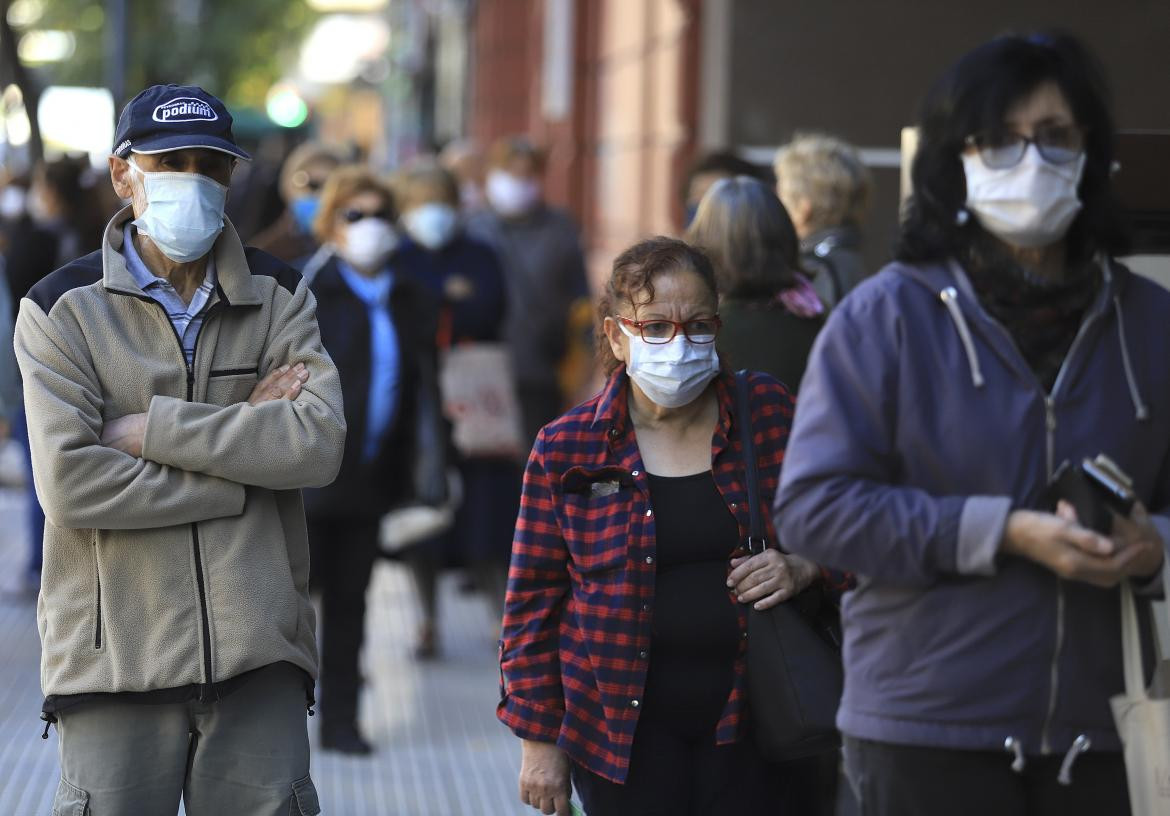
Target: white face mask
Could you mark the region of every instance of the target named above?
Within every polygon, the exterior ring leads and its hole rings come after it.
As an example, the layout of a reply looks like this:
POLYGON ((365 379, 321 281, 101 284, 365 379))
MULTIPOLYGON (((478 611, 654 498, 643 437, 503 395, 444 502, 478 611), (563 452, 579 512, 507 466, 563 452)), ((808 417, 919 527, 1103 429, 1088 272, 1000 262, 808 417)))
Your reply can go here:
POLYGON ((1062 239, 1082 206, 1076 194, 1086 161, 1083 154, 1075 160, 1062 165, 1052 164, 1041 157, 1035 145, 1028 145, 1023 158, 1013 167, 1002 169, 989 169, 977 154, 961 156, 966 176, 967 192, 966 207, 986 230, 1007 243, 1018 247, 1035 248, 1046 246, 1062 239))
POLYGON ((132 222, 139 232, 149 237, 164 255, 178 263, 191 262, 206 255, 223 229, 228 188, 203 175, 193 173, 171 172, 145 172, 131 160, 128 165, 142 180, 147 206, 146 210, 132 222))
POLYGON ((365 217, 347 226, 345 232, 345 242, 341 250, 343 257, 352 265, 362 270, 374 270, 380 267, 398 246, 398 235, 390 224, 382 218, 374 217, 365 217))
POLYGON ((640 335, 633 333, 619 322, 620 328, 629 339, 630 358, 627 362, 627 373, 644 394, 656 404, 666 408, 678 408, 696 400, 720 369, 715 343, 692 343, 681 332, 666 344, 653 344, 645 342, 640 335))
POLYGON ((454 208, 446 204, 431 202, 415 207, 403 215, 403 223, 407 231, 414 240, 422 246, 433 251, 443 247, 451 241, 458 225, 458 214, 454 208))
POLYGON ((536 179, 521 178, 502 170, 492 170, 487 177, 486 186, 486 196, 493 209, 499 214, 505 217, 517 217, 530 211, 540 202, 541 192, 540 184, 536 179))
POLYGON ((15 220, 25 213, 27 194, 23 188, 13 185, 5 186, 0 193, 0 218, 15 220))

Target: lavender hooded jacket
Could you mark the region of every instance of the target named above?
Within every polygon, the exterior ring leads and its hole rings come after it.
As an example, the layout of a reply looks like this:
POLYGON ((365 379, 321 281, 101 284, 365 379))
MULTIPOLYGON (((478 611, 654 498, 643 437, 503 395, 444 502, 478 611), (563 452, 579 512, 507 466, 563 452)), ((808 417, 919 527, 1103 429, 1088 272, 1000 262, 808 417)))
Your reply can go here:
POLYGON ((1170 293, 1114 263, 1104 263, 1105 279, 1050 394, 1046 394, 1006 330, 983 309, 958 264, 910 265, 895 263, 861 285, 833 312, 812 353, 802 386, 775 508, 777 530, 785 547, 825 565, 857 572, 859 584, 844 600, 846 685, 837 723, 847 735, 891 743, 963 749, 1004 750, 1005 744, 1029 754, 1066 754, 1070 761, 1089 743, 1093 751, 1120 749, 1107 699, 1122 690, 1119 592, 1062 580, 1037 564, 996 552, 1011 508, 1038 508, 1049 476, 1060 462, 1106 453, 1131 475, 1165 542, 1170 537, 1170 293))

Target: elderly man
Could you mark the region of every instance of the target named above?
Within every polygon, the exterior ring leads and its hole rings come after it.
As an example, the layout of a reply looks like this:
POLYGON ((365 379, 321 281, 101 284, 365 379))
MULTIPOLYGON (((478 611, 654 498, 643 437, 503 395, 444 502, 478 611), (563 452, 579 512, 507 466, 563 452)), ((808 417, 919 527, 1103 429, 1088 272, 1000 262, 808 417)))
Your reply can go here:
POLYGON ((115 192, 132 203, 110 221, 100 250, 66 265, 35 286, 21 302, 15 344, 23 379, 36 487, 47 517, 42 588, 38 605, 45 724, 57 723, 62 773, 55 813, 175 814, 182 796, 188 814, 318 814, 317 797, 310 778, 306 717, 317 667, 305 523, 299 488, 329 484, 339 468, 345 433, 338 373, 321 345, 312 297, 296 273, 272 257, 244 246, 223 213, 233 165, 250 157, 235 144, 226 107, 199 87, 148 87, 122 110, 109 167, 115 192))

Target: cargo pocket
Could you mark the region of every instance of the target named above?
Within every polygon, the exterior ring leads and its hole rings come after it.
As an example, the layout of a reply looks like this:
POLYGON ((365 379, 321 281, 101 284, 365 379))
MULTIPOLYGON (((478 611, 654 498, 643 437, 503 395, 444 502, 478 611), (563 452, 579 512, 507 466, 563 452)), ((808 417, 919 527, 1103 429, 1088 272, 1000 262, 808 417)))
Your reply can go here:
POLYGON ((293 784, 293 800, 290 809, 290 816, 318 816, 321 812, 318 795, 310 776, 307 776, 293 784))
POLYGON ((86 816, 90 813, 88 807, 89 797, 88 793, 72 785, 62 778, 59 783, 54 800, 52 812, 53 816, 86 816))

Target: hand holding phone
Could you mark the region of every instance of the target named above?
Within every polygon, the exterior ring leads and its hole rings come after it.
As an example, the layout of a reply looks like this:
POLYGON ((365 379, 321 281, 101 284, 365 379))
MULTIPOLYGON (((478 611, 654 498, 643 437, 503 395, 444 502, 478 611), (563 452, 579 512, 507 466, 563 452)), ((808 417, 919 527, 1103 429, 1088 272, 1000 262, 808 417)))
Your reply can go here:
POLYGON ((1059 467, 1053 479, 1056 498, 1066 500, 1075 508, 1078 521, 1082 526, 1107 535, 1112 534, 1115 515, 1124 518, 1129 518, 1136 501, 1132 480, 1111 459, 1100 453, 1095 459, 1084 459, 1078 467, 1067 461, 1059 467))

